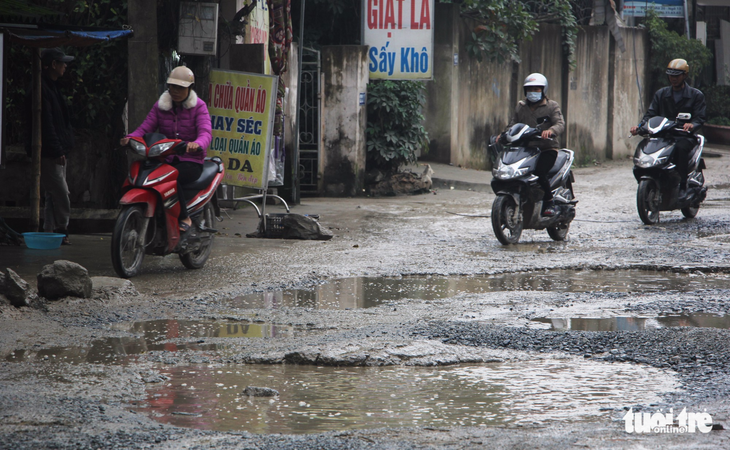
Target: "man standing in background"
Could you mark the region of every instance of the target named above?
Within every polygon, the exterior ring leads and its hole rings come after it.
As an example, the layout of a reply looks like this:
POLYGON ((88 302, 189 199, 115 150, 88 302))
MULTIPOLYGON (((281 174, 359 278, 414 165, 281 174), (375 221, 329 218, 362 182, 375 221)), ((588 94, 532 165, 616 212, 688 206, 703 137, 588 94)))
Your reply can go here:
POLYGON ((42 73, 41 150, 41 186, 45 192, 44 231, 61 233, 66 235, 63 240, 63 244, 70 245, 67 228, 70 216, 70 202, 68 185, 66 180, 67 164, 67 156, 74 145, 74 139, 70 116, 66 102, 59 89, 56 81, 64 75, 68 62, 72 61, 75 57, 65 55, 60 48, 48 48, 41 52, 42 73))

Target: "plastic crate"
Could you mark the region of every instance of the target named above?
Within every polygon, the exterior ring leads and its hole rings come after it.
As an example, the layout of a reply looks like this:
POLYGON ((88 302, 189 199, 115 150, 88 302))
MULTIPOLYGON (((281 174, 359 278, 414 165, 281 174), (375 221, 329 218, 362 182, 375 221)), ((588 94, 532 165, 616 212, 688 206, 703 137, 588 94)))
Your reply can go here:
POLYGON ((266 223, 265 236, 268 238, 279 238, 283 236, 284 228, 282 224, 283 220, 283 217, 288 214, 266 214, 266 223))

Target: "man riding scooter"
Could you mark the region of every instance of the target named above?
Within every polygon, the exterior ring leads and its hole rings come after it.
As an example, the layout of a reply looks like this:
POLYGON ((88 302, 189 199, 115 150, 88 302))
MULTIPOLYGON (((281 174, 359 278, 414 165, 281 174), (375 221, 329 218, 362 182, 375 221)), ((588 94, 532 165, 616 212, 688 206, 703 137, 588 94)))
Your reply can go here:
MULTIPOLYGON (((674 59, 668 65, 666 71, 670 85, 660 89, 656 92, 649 108, 639 124, 629 129, 632 135, 638 134, 640 128, 651 118, 657 116, 674 119, 681 113, 687 113, 691 115, 689 121, 682 124, 683 130, 689 133, 694 133, 706 122, 706 105, 704 95, 701 91, 688 85, 685 81, 688 75, 689 67, 685 59, 674 59)), ((685 137, 678 137, 674 149, 674 162, 681 178, 680 183, 679 200, 685 199, 687 194, 688 164, 690 151, 697 145, 697 138, 691 134, 685 137)))
POLYGON ((517 123, 522 123, 532 127, 541 127, 543 140, 534 141, 534 146, 542 149, 539 159, 536 174, 538 178, 538 182, 544 192, 542 212, 543 216, 551 216, 555 215, 553 196, 547 174, 556 161, 559 144, 555 138, 565 130, 565 124, 559 104, 555 101, 547 98, 548 81, 546 77, 539 73, 534 73, 527 76, 523 84, 523 89, 525 96, 524 100, 519 101, 507 130, 517 123))

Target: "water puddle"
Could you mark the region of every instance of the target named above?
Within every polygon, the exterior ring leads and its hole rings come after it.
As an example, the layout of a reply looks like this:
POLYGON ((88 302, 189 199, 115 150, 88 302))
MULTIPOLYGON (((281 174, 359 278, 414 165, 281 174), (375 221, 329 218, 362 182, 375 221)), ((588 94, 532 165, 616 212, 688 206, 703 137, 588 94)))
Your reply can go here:
POLYGON ((659 394, 676 390, 678 385, 674 375, 655 368, 628 364, 595 362, 572 358, 568 360, 541 360, 528 363, 502 363, 433 368, 413 367, 323 367, 288 365, 262 366, 212 366, 158 367, 167 380, 148 389, 148 399, 134 407, 161 422, 183 427, 208 430, 306 434, 338 430, 408 426, 484 426, 506 424, 545 424, 558 421, 593 421, 607 418, 612 410, 634 405, 660 402, 659 394), (280 394, 275 397, 249 397, 241 392, 249 385, 276 389, 280 394))
POLYGON ((186 350, 197 351, 212 351, 219 350, 225 345, 218 340, 214 343, 206 342, 206 339, 221 338, 272 338, 293 336, 296 330, 293 326, 258 323, 236 322, 194 321, 170 319, 119 324, 114 325, 112 329, 131 333, 137 336, 104 338, 91 342, 90 347, 75 346, 71 347, 57 347, 35 350, 16 350, 6 357, 6 361, 50 360, 54 362, 81 363, 97 363, 102 364, 113 363, 122 364, 134 359, 134 356, 154 351, 165 351, 174 352, 186 350))
POLYGON ((726 274, 705 275, 639 270, 593 271, 554 270, 541 272, 513 273, 488 276, 449 276, 364 277, 341 279, 309 289, 292 289, 249 294, 226 301, 229 306, 237 308, 262 308, 301 307, 317 309, 344 309, 367 308, 407 299, 433 300, 451 297, 462 294, 475 294, 502 291, 602 292, 643 292, 690 291, 715 288, 730 289, 730 277, 726 274))
POLYGON ((639 331, 651 329, 670 327, 707 327, 729 329, 730 325, 730 316, 719 315, 704 313, 697 313, 685 315, 670 315, 651 318, 629 317, 595 318, 545 318, 533 319, 537 322, 549 324, 551 330, 561 331, 570 330, 593 331, 639 331))

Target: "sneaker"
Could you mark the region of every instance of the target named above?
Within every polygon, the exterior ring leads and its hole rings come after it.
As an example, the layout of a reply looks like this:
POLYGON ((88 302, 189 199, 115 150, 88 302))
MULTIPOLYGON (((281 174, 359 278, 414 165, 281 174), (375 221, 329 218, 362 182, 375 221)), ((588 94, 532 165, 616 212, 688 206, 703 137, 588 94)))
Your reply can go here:
POLYGON ((556 214, 554 202, 551 200, 547 201, 546 200, 543 204, 542 215, 547 217, 551 217, 555 215, 556 214))

